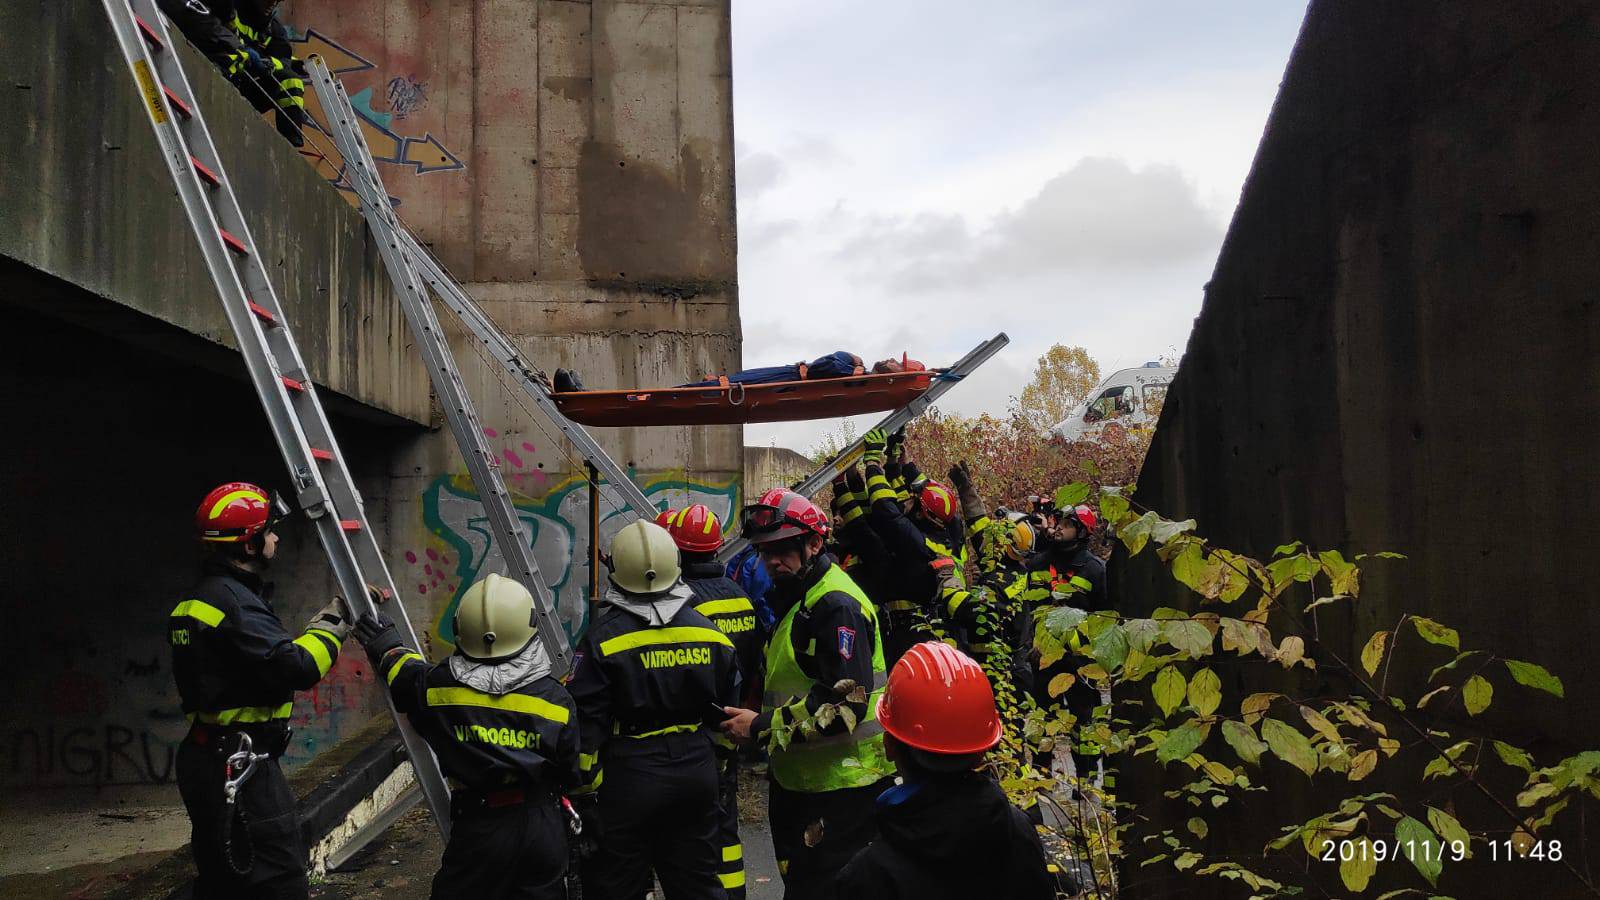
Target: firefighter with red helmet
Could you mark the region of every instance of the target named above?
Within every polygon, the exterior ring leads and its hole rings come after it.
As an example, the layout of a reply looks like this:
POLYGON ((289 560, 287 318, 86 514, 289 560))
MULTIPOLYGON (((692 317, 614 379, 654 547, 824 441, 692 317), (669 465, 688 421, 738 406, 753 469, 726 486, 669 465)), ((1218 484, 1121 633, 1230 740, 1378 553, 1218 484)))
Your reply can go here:
POLYGON ((728 708, 724 731, 738 741, 761 740, 768 747, 770 785, 769 822, 787 900, 829 897, 837 870, 875 837, 871 812, 875 798, 892 784, 894 769, 885 754, 882 727, 877 718, 877 700, 887 680, 876 610, 868 597, 823 549, 830 529, 826 516, 808 498, 782 488, 770 490, 741 512, 741 534, 755 544, 775 583, 768 600, 781 618, 766 647, 765 695, 760 710, 728 708))
POLYGON ((912 644, 931 639, 946 626, 943 613, 955 594, 964 590, 964 546, 950 547, 952 523, 960 524, 956 496, 943 484, 916 477, 915 464, 901 464, 914 478, 903 501, 885 471, 892 437, 877 429, 865 435, 863 459, 870 505, 869 522, 883 544, 888 558, 883 581, 889 589, 883 603, 885 615, 885 659, 891 666, 912 644))
POLYGON ((1002 728, 988 680, 976 662, 942 642, 915 644, 895 666, 877 708, 887 752, 901 772, 901 783, 880 795, 873 811, 879 837, 845 866, 837 879, 838 900, 966 900, 980 896, 1012 900, 1051 900, 1057 893, 1037 830, 1023 812, 1013 806, 994 779, 980 770, 986 753, 1000 741, 1002 728))
MULTIPOLYGON (((1098 517, 1088 505, 1078 505, 1062 509, 1042 497, 1034 502, 1039 525, 1036 550, 1026 558, 1023 597, 1027 613, 1046 607, 1068 606, 1090 613, 1107 611, 1111 608, 1106 585, 1106 569, 1102 560, 1091 552, 1089 542, 1098 527, 1098 517)), ((1036 701, 1044 707, 1064 703, 1083 729, 1089 726, 1093 717, 1109 714, 1096 687, 1079 676, 1060 699, 1051 699, 1048 690, 1049 682, 1060 673, 1076 674, 1079 667, 1089 662, 1087 642, 1075 631, 1069 635, 1065 656, 1051 665, 1039 668, 1034 674, 1032 689, 1036 701)), ((1072 752, 1079 777, 1087 776, 1098 764, 1101 750, 1093 741, 1082 739, 1072 752)))
MULTIPOLYGON (((680 552, 683 581, 694 594, 693 607, 727 636, 734 646, 738 695, 744 703, 752 702, 751 691, 758 686, 764 635, 759 625, 756 608, 741 586, 726 576, 723 566, 716 561, 715 553, 723 544, 721 522, 707 506, 696 503, 681 509, 667 509, 657 516, 656 523, 667 530, 680 552)), ((746 895, 742 844, 739 836, 737 794, 738 758, 732 744, 723 738, 716 748, 719 771, 720 835, 721 867, 717 873, 730 900, 742 900, 746 895)))
POLYGON ((301 841, 294 797, 277 762, 288 745, 294 692, 310 689, 330 670, 351 627, 343 599, 336 597, 310 621, 303 634, 291 638, 269 600, 265 574, 278 546, 274 527, 285 508, 259 485, 231 481, 208 492, 195 513, 195 526, 205 554, 202 579, 184 595, 168 616, 168 638, 173 654, 173 670, 183 709, 192 726, 176 752, 176 780, 192 824, 191 850, 197 868, 196 898, 287 898, 307 896, 306 851, 301 841), (252 752, 267 755, 239 789, 234 805, 226 803, 224 787, 228 757, 247 745, 252 752))

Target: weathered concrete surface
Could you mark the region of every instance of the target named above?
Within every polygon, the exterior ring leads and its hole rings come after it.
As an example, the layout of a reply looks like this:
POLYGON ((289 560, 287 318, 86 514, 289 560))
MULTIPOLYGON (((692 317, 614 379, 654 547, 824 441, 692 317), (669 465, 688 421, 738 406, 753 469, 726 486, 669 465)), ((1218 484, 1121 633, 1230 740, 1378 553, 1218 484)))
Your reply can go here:
MULTIPOLYGON (((1600 167, 1593 135, 1600 134, 1600 9, 1582 2, 1357 4, 1315 1, 1309 13, 1139 482, 1139 500, 1174 518, 1194 517, 1216 543, 1264 555, 1289 538, 1360 552, 1395 549, 1411 559, 1371 565, 1359 606, 1319 610, 1326 647, 1353 660, 1368 633, 1393 626, 1403 611, 1430 616, 1460 629, 1463 644, 1546 664, 1566 682, 1565 703, 1499 679, 1489 726, 1550 761, 1597 742, 1600 724, 1594 639, 1600 628, 1590 572, 1600 541, 1600 497, 1587 473, 1600 432, 1600 167)), ((1544 885, 1553 897, 1573 895, 1557 864, 1489 864, 1482 852, 1470 896, 1504 896, 1544 885)), ((1272 782, 1271 800, 1247 806, 1240 821, 1298 822, 1325 807, 1297 775, 1272 782)), ((1142 558, 1113 572, 1125 608, 1148 609, 1165 598, 1142 558)), ((1448 658, 1412 638, 1403 639, 1391 686, 1448 658)), ((1464 796, 1463 817, 1501 829, 1510 825, 1464 796)), ((1384 865, 1378 879, 1407 884, 1405 867, 1384 865)))
MULTIPOLYGON (((371 89, 368 134, 380 146, 401 146, 397 160, 379 166, 403 218, 538 364, 546 368, 576 367, 593 388, 675 383, 739 367, 741 338, 737 307, 729 7, 727 2, 577 2, 562 0, 293 0, 283 5, 284 18, 322 48, 336 41, 341 76, 354 96, 371 89), (451 159, 417 164, 422 147, 444 147, 451 159)), ((600 431, 607 450, 645 472, 686 470, 707 481, 737 481, 741 469, 739 428, 600 431)), ((515 400, 488 383, 480 401, 485 419, 518 433, 537 429, 515 400)), ((552 477, 575 471, 561 442, 536 439, 538 462, 552 477)))
POLYGON ((745 456, 744 479, 753 495, 772 487, 788 486, 810 474, 817 467, 810 458, 794 450, 777 447, 748 447, 744 448, 745 456))
MULTIPOLYGON (((740 367, 733 173, 729 12, 727 1, 634 3, 543 0, 294 0, 283 5, 285 19, 333 63, 356 102, 401 217, 438 255, 536 364, 577 369, 591 388, 672 384, 740 367)), ((476 365, 464 374, 528 525, 536 532, 536 554, 572 627, 582 627, 587 569, 587 499, 571 449, 491 367, 476 365)), ((395 523, 415 537, 395 567, 411 591, 443 599, 433 636, 447 643, 453 601, 495 557, 458 474, 465 468, 448 441, 423 443, 391 463, 395 523)), ((600 429, 594 433, 617 460, 640 474, 658 504, 706 501, 721 514, 732 512, 741 486, 742 440, 736 427, 600 429)), ((472 342, 445 316, 458 359, 476 360, 472 342)), ((602 541, 621 523, 613 497, 602 499, 602 541)))
MULTIPOLYGON (((0 4, 0 38, 11 72, 0 106, 12 152, 0 172, 0 255, 49 278, 9 291, 11 302, 33 303, 53 313, 76 313, 80 320, 119 334, 146 330, 132 318, 89 300, 103 297, 226 347, 236 346, 161 157, 143 105, 113 39, 102 5, 94 0, 6 0, 0 4)), ((427 380, 378 257, 359 215, 324 186, 299 156, 207 62, 179 39, 179 52, 260 250, 316 383, 376 408, 426 424, 429 413, 427 380)))

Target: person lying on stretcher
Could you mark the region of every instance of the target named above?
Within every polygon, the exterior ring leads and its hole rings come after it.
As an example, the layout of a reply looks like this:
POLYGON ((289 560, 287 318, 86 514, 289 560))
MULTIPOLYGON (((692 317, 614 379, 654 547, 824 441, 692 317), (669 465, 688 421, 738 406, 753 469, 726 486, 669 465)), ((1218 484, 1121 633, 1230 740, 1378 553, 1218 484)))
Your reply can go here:
MULTIPOLYGON (((844 351, 836 351, 811 362, 749 369, 727 376, 726 381, 730 384, 763 384, 796 381, 840 378, 866 374, 862 358, 844 351)), ((901 359, 886 359, 876 362, 871 368, 871 374, 884 374, 925 371, 925 364, 903 355, 901 359)), ((575 371, 557 368, 554 377, 554 391, 558 393, 585 391, 582 382, 575 371)), ((723 384, 722 378, 712 378, 677 386, 682 387, 717 387, 723 384)))

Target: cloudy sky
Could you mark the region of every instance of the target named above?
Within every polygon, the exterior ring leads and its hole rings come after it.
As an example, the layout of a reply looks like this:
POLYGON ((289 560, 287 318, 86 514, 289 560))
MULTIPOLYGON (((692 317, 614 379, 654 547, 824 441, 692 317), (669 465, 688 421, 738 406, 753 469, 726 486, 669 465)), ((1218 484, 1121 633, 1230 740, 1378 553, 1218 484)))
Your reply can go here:
MULTIPOLYGON (((946 364, 999 330, 1011 335, 1011 346, 940 405, 953 413, 1002 412, 1051 343, 1083 345, 1109 371, 1182 350, 1303 15, 1300 0, 1016 0, 990 5, 948 0, 740 0, 733 4, 740 287, 747 366, 777 364, 845 348, 872 360, 906 351, 935 365, 946 364)), ((809 450, 838 420, 748 426, 746 443, 809 450)))

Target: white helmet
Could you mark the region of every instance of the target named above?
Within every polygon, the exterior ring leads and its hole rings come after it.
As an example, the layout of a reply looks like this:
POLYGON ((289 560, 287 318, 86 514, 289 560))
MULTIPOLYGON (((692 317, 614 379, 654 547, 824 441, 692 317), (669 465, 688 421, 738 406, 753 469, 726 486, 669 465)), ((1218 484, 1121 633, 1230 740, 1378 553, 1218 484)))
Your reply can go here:
POLYGON ((678 547, 668 531, 653 523, 641 519, 633 522, 621 529, 613 538, 611 544, 610 580, 619 588, 631 594, 649 595, 667 591, 677 584, 681 571, 678 547))
POLYGON ((526 587, 513 579, 496 574, 490 574, 469 587, 462 598, 454 616, 457 649, 466 657, 475 661, 488 662, 511 658, 521 653, 537 635, 535 623, 533 598, 526 587))

